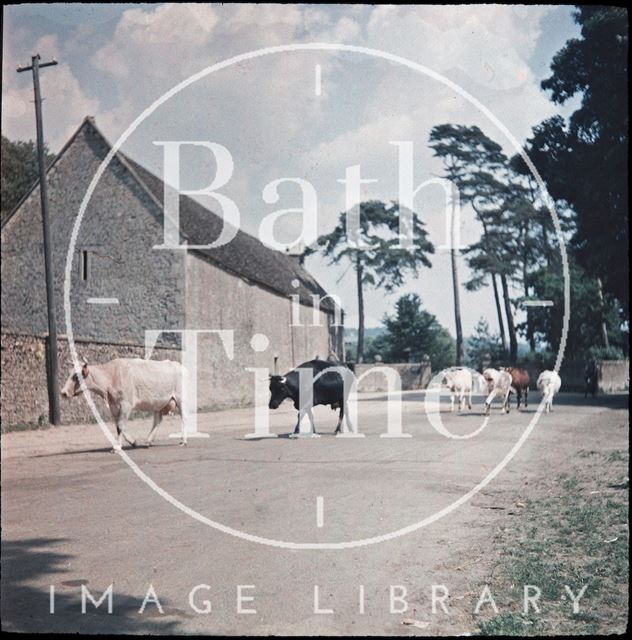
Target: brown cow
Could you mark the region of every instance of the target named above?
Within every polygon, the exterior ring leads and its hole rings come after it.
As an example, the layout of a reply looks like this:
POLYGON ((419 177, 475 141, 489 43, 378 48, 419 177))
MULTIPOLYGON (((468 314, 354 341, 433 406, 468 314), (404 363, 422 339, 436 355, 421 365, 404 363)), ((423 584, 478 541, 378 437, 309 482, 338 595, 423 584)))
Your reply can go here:
POLYGON ((517 409, 519 409, 523 393, 524 393, 524 407, 527 408, 528 404, 528 392, 530 380, 527 370, 520 368, 510 367, 505 370, 512 376, 512 389, 515 390, 517 398, 517 409))

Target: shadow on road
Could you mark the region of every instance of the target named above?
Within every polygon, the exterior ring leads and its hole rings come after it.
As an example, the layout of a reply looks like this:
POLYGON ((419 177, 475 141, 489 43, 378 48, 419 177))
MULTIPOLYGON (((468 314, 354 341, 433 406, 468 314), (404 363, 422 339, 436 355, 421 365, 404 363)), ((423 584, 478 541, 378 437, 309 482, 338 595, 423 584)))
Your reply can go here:
MULTIPOLYGON (((583 393, 563 392, 556 395, 553 402, 554 410, 558 406, 581 406, 597 408, 605 408, 619 410, 629 408, 629 396, 625 394, 600 394, 594 397, 584 398, 583 393)), ((406 402, 424 402, 426 391, 420 391, 405 394, 401 399, 406 402)), ((540 392, 530 391, 529 396, 529 408, 538 406, 541 399, 540 392)), ((366 398, 358 397, 359 402, 382 402, 390 399, 387 393, 383 395, 366 398)), ((485 402, 482 395, 472 397, 472 405, 481 405, 485 402)), ((442 394, 441 400, 449 410, 449 398, 446 391, 445 398, 442 394)), ((512 394, 512 409, 515 409, 515 398, 512 394)), ((492 405, 498 404, 497 398, 492 405)))
MULTIPOLYGON (((30 458, 43 458, 72 455, 96 453, 109 453, 115 456, 111 446, 103 447, 84 449, 78 449, 42 454, 36 454, 28 456, 30 458)), ((148 449, 146 450, 166 447, 176 447, 180 448, 177 443, 165 442, 154 442, 151 447, 143 443, 138 443, 136 447, 128 446, 123 447, 126 452, 130 452, 148 449)))
MULTIPOLYGON (((591 397, 584 398, 583 393, 561 393, 555 396, 553 403, 553 408, 560 406, 580 406, 612 409, 616 410, 627 409, 629 405, 629 396, 626 394, 611 394, 613 395, 599 394, 593 398, 591 397)), ((539 402, 539 394, 537 398, 539 402)))
POLYGON ((0 583, 2 630, 15 632, 92 633, 169 634, 177 633, 177 620, 173 619, 174 615, 188 615, 184 612, 168 608, 167 601, 159 596, 165 615, 161 615, 154 604, 149 603, 142 615, 138 613, 145 593, 132 596, 118 592, 115 584, 113 590, 113 611, 111 615, 107 612, 107 601, 103 602, 97 610, 88 599, 86 614, 81 614, 81 585, 85 584, 97 602, 109 584, 90 585, 84 577, 75 575, 68 569, 74 556, 56 551, 55 546, 73 541, 62 538, 32 538, 18 541, 2 541, 2 571, 0 583), (50 584, 55 585, 55 614, 50 614, 50 584))

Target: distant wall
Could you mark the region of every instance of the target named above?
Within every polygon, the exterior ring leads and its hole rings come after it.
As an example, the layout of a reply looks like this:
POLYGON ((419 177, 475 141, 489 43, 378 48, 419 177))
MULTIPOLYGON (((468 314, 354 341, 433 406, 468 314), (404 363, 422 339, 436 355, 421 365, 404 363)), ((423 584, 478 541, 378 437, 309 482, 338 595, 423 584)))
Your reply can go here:
POLYGON ((599 391, 606 393, 629 390, 629 359, 618 361, 600 361, 599 391))
MULTIPOLYGON (((610 393, 624 391, 629 389, 629 359, 597 362, 599 371, 598 384, 598 393, 610 393)), ((579 361, 565 360, 562 364, 560 375, 562 382, 562 391, 584 391, 585 386, 584 377, 584 370, 587 362, 583 360, 579 361)), ((537 380, 542 368, 532 364, 524 365, 530 376, 531 388, 535 390, 537 380)))
MULTIPOLYGON (((382 366, 391 368, 397 371, 400 377, 402 386, 402 390, 408 390, 425 389, 430 381, 431 373, 431 366, 429 361, 425 361, 421 363, 394 363, 354 364, 354 373, 358 379, 373 368, 382 366)), ((383 392, 388 390, 387 381, 384 375, 377 372, 366 375, 360 382, 358 389, 359 392, 383 392)))

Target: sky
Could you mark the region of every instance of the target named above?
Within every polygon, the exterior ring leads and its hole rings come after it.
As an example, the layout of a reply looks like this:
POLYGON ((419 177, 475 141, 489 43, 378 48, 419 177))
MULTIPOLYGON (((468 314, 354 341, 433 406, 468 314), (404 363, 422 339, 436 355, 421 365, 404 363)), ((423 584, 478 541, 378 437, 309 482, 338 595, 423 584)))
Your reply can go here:
MULTIPOLYGON (((577 106, 573 100, 560 110, 540 88, 555 53, 579 31, 569 6, 440 5, 410 6, 362 5, 79 4, 28 4, 4 7, 2 113, 2 134, 14 140, 35 138, 31 77, 14 71, 38 52, 44 62, 55 57, 60 65, 41 71, 46 138, 52 151, 57 151, 87 115, 91 115, 112 144, 146 108, 177 84, 208 67, 233 56, 271 46, 312 43, 354 45, 404 57, 453 82, 487 108, 521 144, 533 126, 556 113, 567 115, 577 106)), ((359 165, 362 178, 373 181, 362 185, 361 199, 398 200, 398 141, 413 142, 414 186, 442 174, 442 166, 426 145, 431 127, 446 122, 478 126, 511 156, 516 150, 496 125, 467 99, 439 80, 396 63, 357 52, 313 50, 286 52, 250 59, 205 76, 183 89, 148 116, 121 146, 128 155, 162 175, 163 150, 155 141, 178 140, 215 142, 230 150, 233 174, 220 191, 238 204, 241 228, 257 236, 262 222, 275 211, 302 207, 301 188, 292 178, 310 182, 315 194, 318 233, 332 229, 347 203, 343 180, 346 168, 359 165), (277 189, 265 186, 283 178, 277 189)), ((367 326, 377 326, 402 293, 418 292, 426 308, 454 335, 454 322, 449 253, 438 250, 432 257, 432 267, 407 278, 404 287, 389 296, 382 291, 365 292, 367 326)), ((311 256, 306 265, 327 291, 340 296, 349 326, 356 326, 357 314, 354 272, 344 266, 330 266, 322 256, 311 256)), ((417 193, 414 204, 436 248, 445 243, 445 206, 442 188, 430 186, 417 193)), ((210 185, 218 166, 208 148, 184 148, 181 159, 182 189, 197 189, 210 185)), ((464 334, 469 335, 482 315, 497 329, 490 286, 476 292, 461 291, 464 334)), ((274 227, 276 240, 289 243, 299 238, 303 221, 302 213, 281 214, 274 227)), ((481 232, 471 213, 464 209, 461 218, 461 244, 475 241, 481 232)), ((460 257, 461 283, 468 279, 467 265, 460 257)), ((218 205, 211 197, 200 200, 217 212, 218 205)))

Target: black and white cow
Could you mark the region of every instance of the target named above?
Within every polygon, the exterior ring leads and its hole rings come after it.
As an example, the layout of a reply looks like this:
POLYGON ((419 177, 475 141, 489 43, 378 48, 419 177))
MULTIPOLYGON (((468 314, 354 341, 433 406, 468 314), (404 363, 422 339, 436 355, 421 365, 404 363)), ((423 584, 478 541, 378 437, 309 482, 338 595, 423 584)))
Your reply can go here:
POLYGON ((270 396, 269 409, 277 409, 285 399, 291 399, 298 412, 297 423, 293 433, 298 435, 302 418, 307 415, 310 421, 312 433, 316 434, 312 408, 318 405, 330 405, 333 410, 339 409, 339 418, 335 433, 343 431, 343 416, 346 422, 347 429, 353 430, 348 413, 347 399, 355 376, 344 364, 316 359, 303 363, 283 376, 275 375, 270 377, 270 396), (309 397, 301 398, 300 387, 300 370, 311 370, 313 378, 311 400, 309 397), (345 379, 347 383, 345 390, 345 379))

